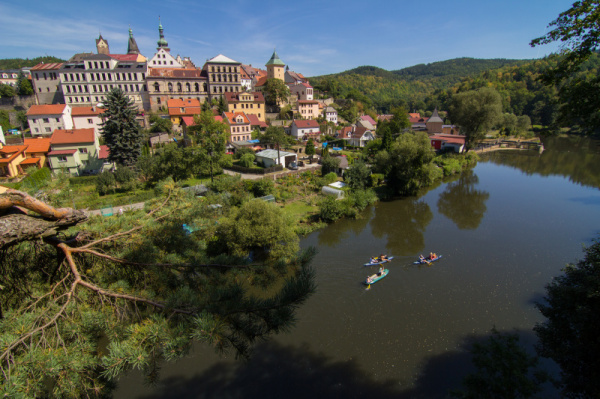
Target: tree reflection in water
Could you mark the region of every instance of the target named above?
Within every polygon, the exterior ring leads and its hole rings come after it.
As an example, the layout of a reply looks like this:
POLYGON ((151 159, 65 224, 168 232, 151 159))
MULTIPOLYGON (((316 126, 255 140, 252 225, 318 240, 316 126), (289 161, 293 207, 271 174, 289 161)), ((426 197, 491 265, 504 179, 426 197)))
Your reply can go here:
POLYGON ((433 214, 428 204, 417 198, 412 197, 399 200, 394 202, 394 207, 378 207, 374 217, 371 221, 372 234, 377 238, 381 238, 387 235, 387 243, 386 248, 389 253, 395 256, 411 256, 423 251, 425 246, 423 233, 425 232, 427 226, 433 218, 433 214))
POLYGON ((491 197, 488 192, 475 189, 480 179, 471 171, 463 173, 458 180, 448 184, 444 192, 440 194, 437 204, 439 212, 447 217, 454 222, 459 229, 464 230, 472 230, 477 229, 487 209, 485 202, 491 197))

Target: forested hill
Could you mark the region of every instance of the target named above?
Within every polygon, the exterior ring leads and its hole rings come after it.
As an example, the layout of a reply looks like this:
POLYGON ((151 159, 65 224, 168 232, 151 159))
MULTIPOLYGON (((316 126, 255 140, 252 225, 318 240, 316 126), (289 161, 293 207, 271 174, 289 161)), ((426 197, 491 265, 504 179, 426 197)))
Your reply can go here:
POLYGON ((485 71, 529 64, 533 60, 457 58, 428 64, 421 64, 399 70, 389 71, 373 66, 363 66, 340 73, 309 78, 312 85, 318 90, 330 93, 336 97, 352 98, 373 105, 379 112, 388 112, 391 107, 402 105, 414 109, 420 109, 424 107, 423 101, 438 92, 445 91, 466 79, 474 77, 485 71))
POLYGON ((15 58, 9 59, 0 59, 0 70, 19 69, 25 67, 32 67, 42 62, 47 63, 55 63, 64 62, 66 61, 56 57, 50 56, 43 56, 30 59, 15 58))

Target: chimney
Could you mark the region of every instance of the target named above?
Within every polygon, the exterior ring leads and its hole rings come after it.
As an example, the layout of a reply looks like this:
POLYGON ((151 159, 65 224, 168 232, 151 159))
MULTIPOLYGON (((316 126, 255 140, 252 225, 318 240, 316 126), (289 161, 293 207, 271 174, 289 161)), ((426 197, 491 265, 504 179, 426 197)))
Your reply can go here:
POLYGON ((92 111, 93 112, 97 111, 96 110, 95 106, 93 106, 91 107, 92 111))

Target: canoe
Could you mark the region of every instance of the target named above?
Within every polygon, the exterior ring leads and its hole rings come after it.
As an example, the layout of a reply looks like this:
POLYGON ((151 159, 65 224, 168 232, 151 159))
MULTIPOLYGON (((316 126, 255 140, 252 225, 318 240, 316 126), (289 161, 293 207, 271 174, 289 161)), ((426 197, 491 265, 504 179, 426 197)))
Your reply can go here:
POLYGON ((374 263, 368 262, 370 263, 365 263, 364 266, 369 266, 378 265, 389 262, 390 261, 395 257, 391 256, 386 259, 387 260, 382 261, 378 261, 374 263))
MULTIPOLYGON (((429 262, 419 260, 412 263, 415 264, 425 264, 434 262, 442 258, 442 255, 438 255, 434 260, 430 260, 429 262)), ((426 258, 427 260, 429 259, 427 258, 426 258)))
POLYGON ((389 269, 384 269, 383 273, 384 274, 380 275, 375 274, 371 276, 373 281, 369 282, 366 279, 364 282, 365 286, 366 285, 372 284, 386 277, 389 272, 389 269))

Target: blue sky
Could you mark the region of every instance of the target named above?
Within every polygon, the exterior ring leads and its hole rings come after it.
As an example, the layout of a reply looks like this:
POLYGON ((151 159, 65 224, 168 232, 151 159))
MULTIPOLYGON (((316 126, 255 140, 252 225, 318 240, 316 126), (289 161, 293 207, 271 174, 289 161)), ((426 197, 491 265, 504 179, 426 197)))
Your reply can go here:
POLYGON ((142 53, 149 58, 156 52, 159 16, 172 54, 190 57, 200 68, 208 58, 223 54, 237 61, 263 68, 275 48, 281 58, 291 69, 308 77, 340 72, 363 65, 373 65, 389 70, 461 57, 486 58, 540 58, 558 49, 557 44, 531 48, 528 42, 546 33, 548 24, 571 6, 573 0, 431 0, 427 2, 396 0, 381 1, 333 0, 262 1, 110 0, 95 2, 66 0, 48 1, 0 1, 0 58, 30 58, 49 54, 68 60, 74 53, 95 51, 95 40, 100 33, 109 42, 111 53, 125 53, 130 25, 142 53))

